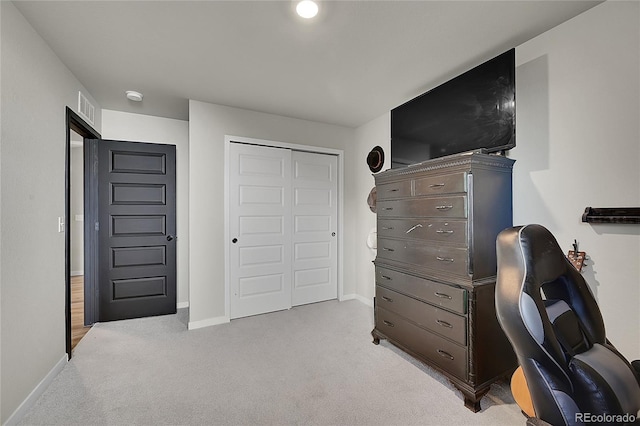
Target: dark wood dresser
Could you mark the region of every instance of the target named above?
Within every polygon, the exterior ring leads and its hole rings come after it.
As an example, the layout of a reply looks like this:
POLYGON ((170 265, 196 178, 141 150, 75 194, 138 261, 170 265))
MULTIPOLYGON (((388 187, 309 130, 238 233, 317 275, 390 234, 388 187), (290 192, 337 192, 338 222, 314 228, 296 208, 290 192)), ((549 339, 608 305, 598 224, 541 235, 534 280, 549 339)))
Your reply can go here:
POLYGON ((385 339, 444 374, 463 394, 465 406, 476 412, 480 410, 480 400, 496 379, 509 376, 517 367, 517 360, 496 318, 494 299, 496 272, 496 236, 502 229, 512 226, 512 184, 511 174, 514 161, 503 156, 478 153, 468 153, 428 161, 407 167, 389 170, 375 175, 377 194, 377 256, 375 260, 376 280, 374 344, 385 339))

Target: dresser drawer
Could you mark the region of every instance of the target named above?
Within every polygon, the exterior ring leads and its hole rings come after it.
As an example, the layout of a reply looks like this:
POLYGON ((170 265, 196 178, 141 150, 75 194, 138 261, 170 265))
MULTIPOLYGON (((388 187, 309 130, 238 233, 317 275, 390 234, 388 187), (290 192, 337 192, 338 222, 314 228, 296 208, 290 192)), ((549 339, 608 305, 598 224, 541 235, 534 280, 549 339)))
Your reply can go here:
POLYGON ((393 183, 389 183, 378 185, 376 188, 377 201, 383 200, 399 198, 404 197, 411 197, 411 180, 404 180, 393 183))
POLYGON ((442 307, 461 314, 466 314, 467 298, 467 290, 440 283, 378 266, 376 266, 376 284, 384 287, 425 301, 434 305, 442 307))
POLYGON ((467 380, 467 348, 452 342, 407 321, 398 315, 377 306, 375 312, 376 328, 390 339, 395 341, 421 356, 425 357, 444 370, 463 380, 467 380))
POLYGON ((430 244, 426 242, 415 240, 407 240, 387 239, 379 237, 377 243, 377 258, 382 259, 387 259, 392 261, 415 266, 419 268, 427 268, 434 269, 467 278, 469 274, 469 269, 468 265, 469 259, 468 250, 464 248, 430 244))
POLYGON ((376 306, 398 314, 422 327, 441 335, 462 345, 467 345, 466 321, 466 317, 455 314, 418 300, 387 289, 380 286, 376 286, 376 306))
POLYGON ((377 226, 377 235, 380 237, 387 237, 406 238, 426 240, 436 242, 449 242, 467 247, 467 220, 431 219, 379 219, 377 226))
POLYGON ((414 179, 414 196, 444 193, 450 193, 467 192, 467 181, 465 172, 459 172, 461 173, 447 174, 414 179))
POLYGON ((420 198, 397 200, 388 200, 382 201, 378 200, 377 205, 377 211, 378 217, 416 217, 467 218, 467 213, 466 204, 467 198, 463 195, 455 196, 420 198))

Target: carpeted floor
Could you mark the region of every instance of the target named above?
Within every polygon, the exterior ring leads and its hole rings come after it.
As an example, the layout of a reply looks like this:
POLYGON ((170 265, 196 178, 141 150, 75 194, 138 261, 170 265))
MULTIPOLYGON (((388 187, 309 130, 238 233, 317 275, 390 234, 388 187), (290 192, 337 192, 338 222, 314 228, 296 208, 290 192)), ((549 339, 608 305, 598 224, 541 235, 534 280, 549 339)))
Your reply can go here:
POLYGON ((512 399, 507 383, 495 384, 481 402, 482 411, 474 414, 463 406, 462 395, 441 376, 384 341, 378 346, 372 344, 370 333, 373 326, 373 310, 356 300, 342 302, 332 301, 298 307, 290 310, 235 320, 229 324, 187 331, 187 313, 185 309, 175 315, 96 324, 76 348, 74 356, 31 410, 21 421, 22 425, 429 425, 523 425, 527 422, 512 399))

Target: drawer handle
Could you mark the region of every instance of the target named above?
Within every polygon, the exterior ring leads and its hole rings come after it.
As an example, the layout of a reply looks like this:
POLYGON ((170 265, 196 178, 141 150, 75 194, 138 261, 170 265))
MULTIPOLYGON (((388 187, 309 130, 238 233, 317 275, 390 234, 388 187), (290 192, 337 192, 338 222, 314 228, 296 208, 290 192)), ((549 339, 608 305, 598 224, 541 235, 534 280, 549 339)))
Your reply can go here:
POLYGON ((444 262, 454 262, 454 259, 452 258, 450 258, 438 256, 435 258, 439 261, 444 262))
POLYGON ((388 326, 390 327, 394 327, 394 324, 392 322, 385 320, 383 320, 383 323, 388 326))
POLYGON ((417 224, 415 225, 406 231, 405 233, 408 234, 414 230, 418 228, 422 228, 424 226, 421 224, 417 224))
POLYGON ((450 300, 453 298, 451 296, 443 293, 437 292, 434 293, 437 297, 450 300))
POLYGON ((397 188, 392 188, 394 189, 389 189, 388 192, 397 192, 400 190, 397 188))
POLYGON ((382 227, 382 230, 392 230, 395 228, 393 227, 382 227))
POLYGON ((382 278, 386 280, 392 280, 392 278, 388 276, 384 275, 381 275, 381 279, 382 278))
POLYGON ((453 326, 449 323, 445 321, 441 320, 437 319, 439 320, 436 320, 436 323, 444 327, 449 328, 453 328, 453 326))
POLYGON ((388 211, 392 211, 393 209, 393 207, 385 207, 384 210, 388 211))
POLYGON ((445 183, 440 183, 436 184, 432 184, 428 186, 431 188, 435 188, 444 187, 445 185, 445 183))
POLYGON ((451 205, 440 205, 435 207, 436 209, 442 211, 451 209, 454 207, 451 205))
POLYGON ((437 351, 439 355, 450 360, 454 360, 454 357, 450 354, 447 352, 440 349, 437 350, 437 351))
POLYGON ((455 232, 452 230, 444 230, 440 229, 435 232, 438 234, 452 234, 455 232))
POLYGON ((388 302, 393 303, 393 299, 390 298, 385 296, 382 296, 382 299, 388 302))
POLYGON ((383 251, 393 252, 396 250, 392 248, 383 247, 383 251))

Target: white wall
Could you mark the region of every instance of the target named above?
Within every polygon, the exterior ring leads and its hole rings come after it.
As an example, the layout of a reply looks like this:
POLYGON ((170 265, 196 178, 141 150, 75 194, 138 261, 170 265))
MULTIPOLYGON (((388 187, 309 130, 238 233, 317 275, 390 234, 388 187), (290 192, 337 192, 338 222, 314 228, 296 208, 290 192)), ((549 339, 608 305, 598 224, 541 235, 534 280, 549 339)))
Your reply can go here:
POLYGON ((355 192, 357 193, 355 214, 358 219, 356 226, 355 248, 356 264, 356 290, 362 301, 372 305, 375 291, 375 270, 372 262, 375 258, 377 252, 366 245, 368 235, 372 229, 376 228, 376 215, 370 209, 367 203, 367 198, 371 190, 375 185, 374 177, 366 162, 367 155, 373 147, 378 146, 382 147, 385 153, 385 160, 382 171, 391 168, 390 145, 390 112, 385 114, 356 129, 355 143, 356 147, 356 161, 354 167, 355 179, 353 183, 355 192))
MULTIPOLYGON (((0 247, 1 339, 0 422, 4 423, 37 387, 41 381, 52 377, 65 360, 65 233, 58 233, 57 221, 65 212, 65 162, 66 130, 65 107, 69 106, 77 112, 78 91, 87 92, 10 2, 1 1, 1 10, 1 91, 0 223, 1 240, 0 247)), ((89 95, 96 108, 96 130, 100 130, 100 108, 89 95)))
POLYGON ((639 67, 640 37, 640 2, 609 2, 599 5, 517 48, 517 146, 509 155, 516 160, 514 171, 514 224, 539 223, 549 228, 566 252, 575 238, 590 258, 584 274, 595 294, 603 315, 609 339, 630 359, 640 358, 640 225, 610 225, 581 223, 581 215, 586 207, 640 207, 640 130, 638 122, 640 115, 639 67))
POLYGON ((185 121, 103 109, 102 114, 102 138, 107 139, 144 142, 176 145, 176 160, 177 174, 176 178, 177 216, 177 296, 178 307, 188 307, 189 293, 189 163, 189 124, 185 121))
POLYGON ((351 185, 353 174, 351 167, 354 151, 353 143, 354 133, 353 129, 211 104, 190 100, 189 138, 190 226, 192 231, 190 241, 190 327, 196 327, 218 323, 229 319, 225 318, 224 247, 224 136, 228 135, 345 150, 344 241, 345 254, 342 258, 344 269, 344 294, 355 293, 353 241, 355 218, 351 185))

